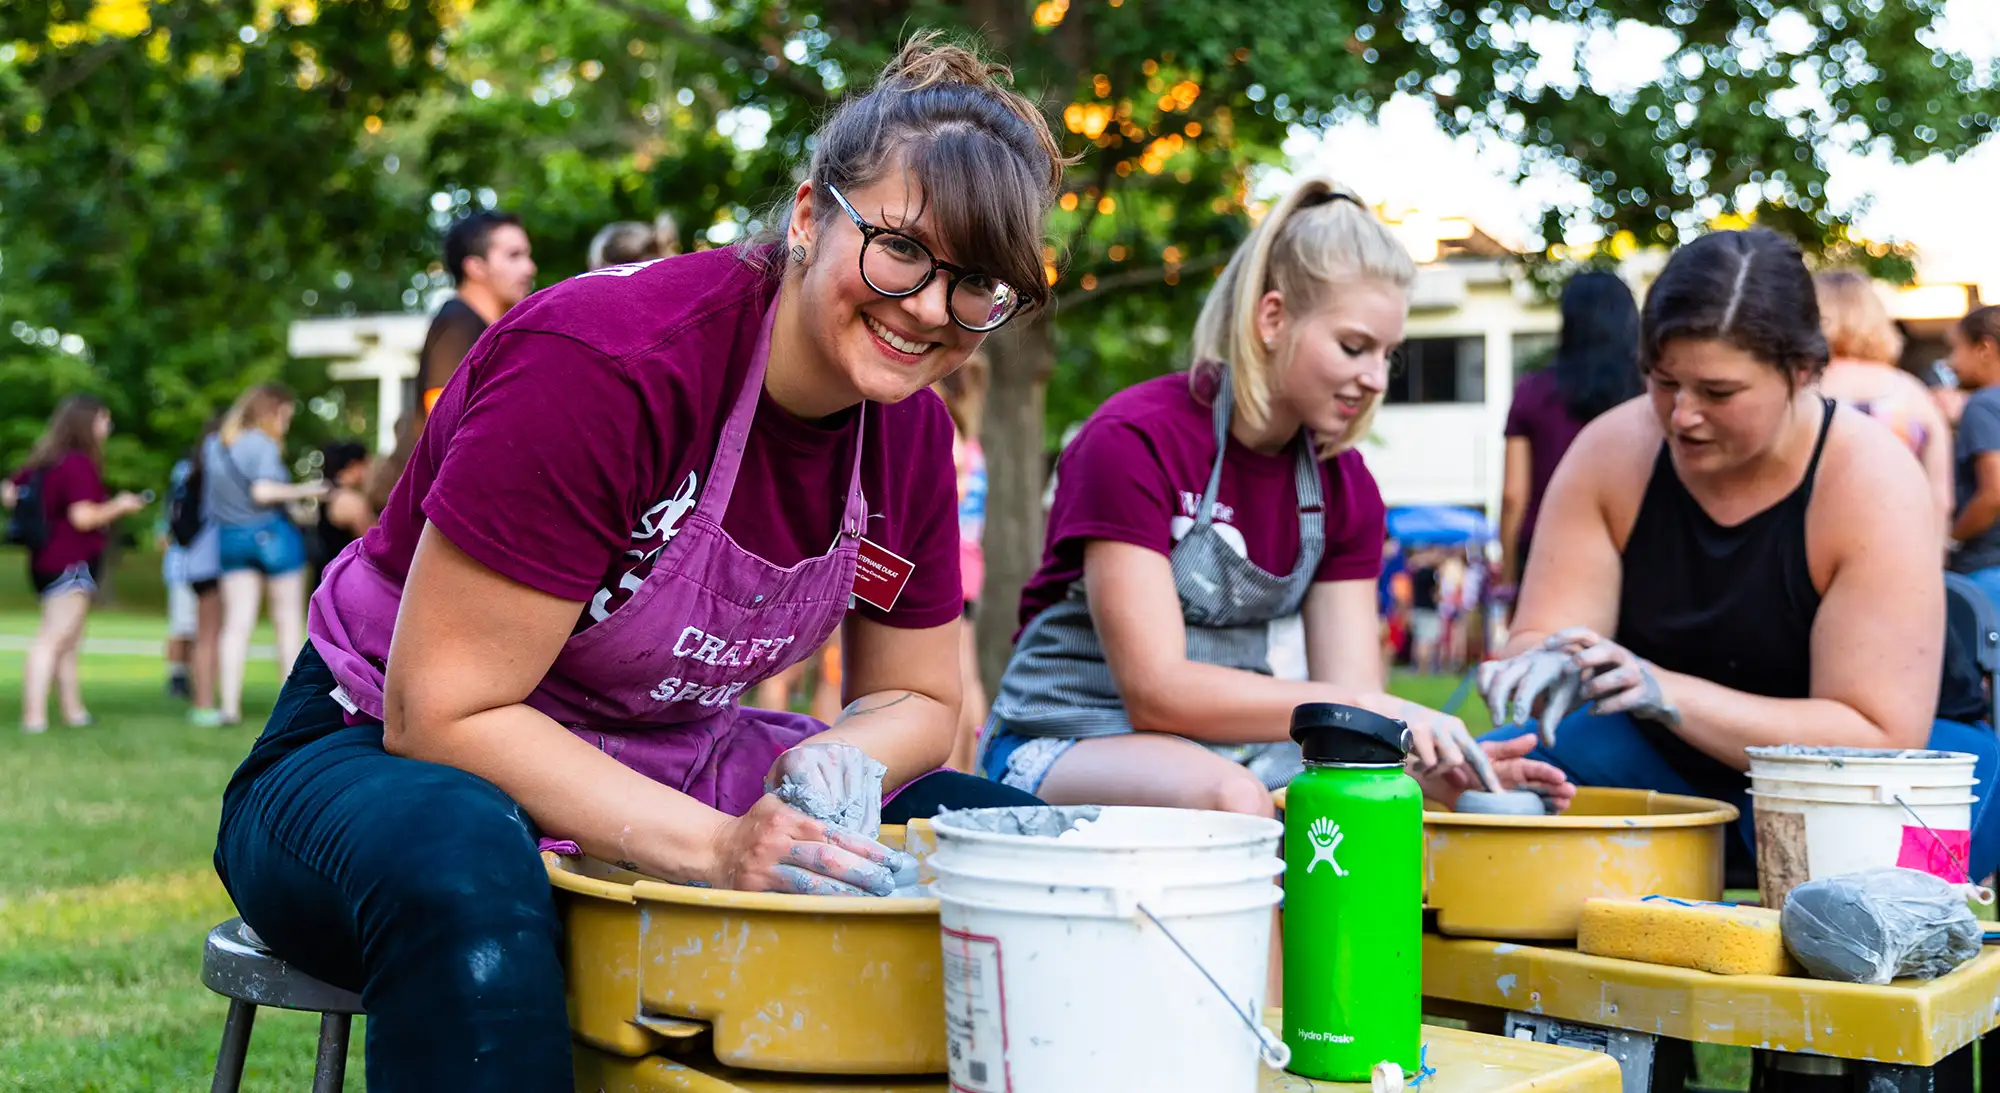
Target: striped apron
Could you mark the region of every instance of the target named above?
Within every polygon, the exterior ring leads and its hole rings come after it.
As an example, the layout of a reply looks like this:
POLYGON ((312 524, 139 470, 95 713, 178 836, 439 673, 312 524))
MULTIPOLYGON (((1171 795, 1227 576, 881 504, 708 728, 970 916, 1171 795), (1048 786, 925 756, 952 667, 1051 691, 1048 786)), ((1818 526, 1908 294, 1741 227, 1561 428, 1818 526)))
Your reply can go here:
MULTIPOLYGON (((1293 442, 1300 548, 1294 568, 1286 575, 1269 574, 1240 554, 1215 530, 1214 515, 1233 409, 1233 392, 1225 369, 1212 407, 1217 453, 1191 529, 1171 548, 1169 559, 1186 627, 1187 659, 1273 676, 1272 623, 1296 620, 1325 550, 1322 482, 1312 438, 1304 429, 1293 442)), ((1022 746, 1013 758, 1042 768, 1024 780, 1033 784, 1076 739, 1134 732, 1092 621, 1082 577, 1076 579, 1063 599, 1043 610, 1024 628, 992 704, 992 720, 984 737, 988 746, 1001 732, 1040 738, 1022 746)), ((1286 784, 1302 767, 1298 746, 1289 740, 1264 744, 1202 744, 1211 750, 1249 768, 1272 788, 1286 784)))

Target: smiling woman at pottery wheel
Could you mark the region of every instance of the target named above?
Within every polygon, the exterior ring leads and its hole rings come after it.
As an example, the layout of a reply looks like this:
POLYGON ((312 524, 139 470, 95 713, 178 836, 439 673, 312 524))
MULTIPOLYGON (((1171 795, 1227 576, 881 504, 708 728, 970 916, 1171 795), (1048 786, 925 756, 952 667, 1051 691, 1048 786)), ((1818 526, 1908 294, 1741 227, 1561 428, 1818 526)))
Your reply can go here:
POLYGON ((871 840, 878 825, 955 807, 1038 804, 1030 795, 943 770, 957 719, 961 606, 950 418, 928 386, 961 365, 991 330, 1046 301, 1042 224, 1061 174, 1056 144, 1040 114, 977 55, 923 34, 908 44, 873 90, 850 99, 817 132, 811 165, 767 238, 744 246, 597 270, 534 295, 485 333, 445 390, 380 525, 331 564, 312 606, 311 639, 260 740, 226 791, 216 865, 245 919, 280 956, 316 976, 363 993, 370 1090, 567 1090, 572 1087, 557 918, 537 849, 538 834, 662 879, 729 889, 886 895, 903 856, 871 840), (804 716, 739 709, 744 691, 815 651, 844 623, 848 707, 831 728, 804 716), (836 832, 806 812, 852 826, 836 832))
POLYGON ((1745 816, 1727 847, 1734 883, 1747 881, 1754 850, 1745 748, 1768 745, 1944 749, 1979 757, 1969 869, 1981 879, 2000 861, 2000 814, 1987 807, 2000 753, 1991 729, 1937 718, 1946 613, 1935 512, 1922 467, 1886 426, 1823 397, 1811 384, 1828 357, 1810 276, 1795 245, 1768 230, 1711 233, 1677 250, 1646 297, 1639 350, 1648 393, 1605 413, 1584 430, 1554 475, 1505 657, 1481 667, 1481 686, 1496 720, 1515 723, 1488 740, 1541 732, 1539 755, 1563 767, 1578 784, 1650 789, 1732 801, 1745 816))
MULTIPOLYGON (((1279 202, 1243 242, 1208 297, 1195 327, 1195 367, 1142 383, 1111 398, 1090 420, 1061 457, 1043 567, 1021 596, 1022 632, 994 702, 981 764, 989 776, 1058 804, 1159 805, 1269 815, 1270 793, 1302 768, 1299 747, 1286 738, 1293 707, 1312 702, 1343 702, 1406 721, 1413 728, 1417 770, 1431 796, 1450 802, 1473 781, 1465 751, 1485 762, 1458 719, 1385 693, 1375 602, 1386 515, 1381 495, 1355 444, 1366 435, 1403 333, 1414 264, 1402 244, 1354 194, 1313 179, 1279 202)), ((1525 743, 1492 747, 1507 782, 1534 781, 1560 799, 1572 792, 1552 767, 1518 761, 1525 743)))

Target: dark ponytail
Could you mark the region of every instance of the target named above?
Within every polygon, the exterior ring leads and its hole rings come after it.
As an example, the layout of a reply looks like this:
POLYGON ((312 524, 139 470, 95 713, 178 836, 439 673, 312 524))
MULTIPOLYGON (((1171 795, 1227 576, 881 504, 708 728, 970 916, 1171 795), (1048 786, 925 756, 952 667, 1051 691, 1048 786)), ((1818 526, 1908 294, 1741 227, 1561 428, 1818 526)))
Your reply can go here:
POLYGON ((1640 315, 1633 295, 1622 279, 1609 272, 1584 272, 1572 277, 1561 297, 1562 327, 1553 366, 1557 389, 1571 418, 1582 424, 1640 393, 1643 384, 1638 363, 1640 315))

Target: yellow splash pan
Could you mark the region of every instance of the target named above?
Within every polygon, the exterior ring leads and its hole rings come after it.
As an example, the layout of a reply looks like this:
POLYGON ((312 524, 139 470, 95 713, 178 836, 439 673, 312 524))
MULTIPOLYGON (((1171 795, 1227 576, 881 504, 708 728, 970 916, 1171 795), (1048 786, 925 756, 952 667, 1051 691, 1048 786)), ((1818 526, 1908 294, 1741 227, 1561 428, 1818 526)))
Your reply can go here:
POLYGON ((1724 802, 1641 790, 1584 787, 1566 813, 1550 816, 1504 816, 1425 811, 1426 904, 1437 909, 1437 929, 1445 935, 1510 940, 1574 940, 1584 901, 1592 897, 1637 898, 1656 894, 1691 900, 1719 900, 1723 893, 1723 841, 1727 825, 1738 819, 1738 809, 1724 802))
MULTIPOLYGON (((565 928, 565 968, 573 1035, 617 1057, 637 1058, 711 1030, 714 1058, 728 1066, 760 1071, 830 1075, 913 1075, 942 1073, 947 1067, 938 904, 935 899, 822 897, 712 890, 659 882, 591 859, 543 855, 565 928)), ((925 822, 912 831, 886 826, 881 841, 923 855, 933 844, 925 822)))

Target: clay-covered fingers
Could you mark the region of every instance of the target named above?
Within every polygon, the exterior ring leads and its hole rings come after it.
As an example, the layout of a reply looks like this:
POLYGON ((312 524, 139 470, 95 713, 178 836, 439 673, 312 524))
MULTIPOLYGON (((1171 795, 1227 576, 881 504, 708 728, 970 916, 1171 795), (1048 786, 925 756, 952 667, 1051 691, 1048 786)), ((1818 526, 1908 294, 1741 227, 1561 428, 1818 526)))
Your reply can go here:
POLYGON ((1563 629, 1549 636, 1544 642, 1542 648, 1549 651, 1557 651, 1574 653, 1598 645, 1606 639, 1588 627, 1577 626, 1563 629))
POLYGON ((1502 788, 1501 780, 1491 760, 1491 754, 1488 749, 1472 738, 1465 726, 1455 718, 1449 718, 1450 723, 1455 730, 1454 735, 1467 765, 1476 779, 1479 786, 1490 792, 1500 792, 1502 788))
POLYGON ((882 865, 893 873, 900 873, 914 867, 916 860, 912 855, 889 847, 875 840, 851 833, 829 828, 826 832, 826 841, 831 845, 875 863, 882 865))
POLYGON ((1516 691, 1535 662, 1536 653, 1531 652, 1500 661, 1491 662, 1481 665, 1479 679, 1480 693, 1488 708, 1496 726, 1509 723, 1506 719, 1516 691))
POLYGON ((1527 669, 1512 695, 1509 709, 1509 724, 1524 724, 1533 718, 1536 707, 1546 691, 1572 670, 1568 658, 1560 654, 1544 652, 1530 655, 1527 669))
POLYGON ((1584 678, 1578 672, 1568 672, 1550 689, 1537 725, 1537 737, 1543 746, 1552 747, 1555 741, 1557 729, 1563 720, 1581 705, 1584 678))
POLYGON ((776 872, 794 885, 789 890, 801 894, 887 896, 895 887, 895 869, 882 862, 873 861, 828 842, 795 841, 778 864, 776 872))

